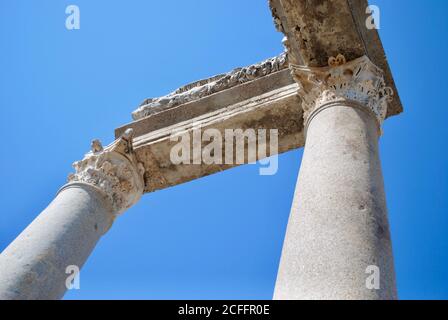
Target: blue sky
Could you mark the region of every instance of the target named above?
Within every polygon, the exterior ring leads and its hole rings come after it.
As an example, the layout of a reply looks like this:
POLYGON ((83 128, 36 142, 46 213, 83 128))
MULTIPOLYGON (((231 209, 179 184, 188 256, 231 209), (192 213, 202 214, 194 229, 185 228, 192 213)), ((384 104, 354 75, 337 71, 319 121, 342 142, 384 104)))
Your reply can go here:
MULTIPOLYGON (((72 169, 71 163, 82 158, 94 137, 108 144, 113 138, 113 129, 131 120, 130 114, 144 98, 161 96, 186 83, 256 62, 280 53, 282 35, 276 32, 265 0, 126 1, 48 0, 32 1, 0 1, 0 133, 2 138, 1 179, 0 250, 4 249, 49 203, 72 169), (65 28, 65 8, 70 4, 77 4, 81 11, 81 30, 69 31, 65 28)), ((271 299, 281 250, 302 151, 296 150, 280 156, 278 173, 273 176, 259 176, 257 166, 244 166, 169 189, 144 196, 138 204, 119 218, 108 234, 104 236, 81 272, 81 290, 68 291, 66 299, 271 299)), ((422 1, 370 1, 381 8, 381 36, 405 110, 404 114, 386 121, 381 142, 381 153, 387 194, 399 293, 401 299, 448 299, 448 293, 448 136, 446 94, 447 64, 443 55, 447 50, 448 2, 442 0, 422 1)))

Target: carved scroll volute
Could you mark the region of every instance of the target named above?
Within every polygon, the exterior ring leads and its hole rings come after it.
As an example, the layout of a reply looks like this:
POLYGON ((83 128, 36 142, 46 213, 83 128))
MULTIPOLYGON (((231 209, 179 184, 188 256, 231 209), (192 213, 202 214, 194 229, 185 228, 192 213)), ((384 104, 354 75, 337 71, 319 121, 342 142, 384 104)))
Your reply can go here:
POLYGON ((391 88, 386 86, 382 70, 376 66, 365 56, 349 62, 346 62, 344 55, 339 55, 336 57, 330 57, 328 67, 316 68, 295 65, 291 65, 292 73, 300 88, 299 93, 302 99, 302 104, 305 120, 313 113, 323 106, 334 101, 341 100, 348 100, 353 101, 367 108, 374 113, 380 126, 386 118, 388 102, 392 100, 393 92, 391 88))
POLYGON ((91 151, 85 155, 84 159, 73 164, 76 172, 68 177, 69 183, 86 183, 100 189, 110 201, 115 214, 121 214, 137 202, 143 193, 144 187, 144 168, 142 163, 138 162, 134 152, 132 143, 133 135, 133 129, 128 129, 124 134, 105 149, 97 139, 92 142, 91 151))

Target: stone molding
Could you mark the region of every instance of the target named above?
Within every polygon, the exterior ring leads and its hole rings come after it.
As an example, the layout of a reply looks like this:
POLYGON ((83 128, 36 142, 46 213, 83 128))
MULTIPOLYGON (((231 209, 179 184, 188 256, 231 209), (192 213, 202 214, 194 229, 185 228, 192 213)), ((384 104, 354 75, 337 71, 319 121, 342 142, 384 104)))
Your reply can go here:
POLYGON ((132 143, 133 137, 133 129, 128 129, 124 134, 107 147, 103 148, 99 140, 92 141, 91 151, 85 155, 83 160, 75 162, 73 166, 76 172, 69 175, 68 180, 69 184, 76 183, 86 183, 100 189, 111 202, 114 214, 121 214, 137 202, 143 193, 144 187, 144 167, 137 159, 134 152, 132 143))
POLYGON ((222 74, 206 79, 194 82, 184 86, 165 96, 158 98, 150 98, 145 100, 138 109, 133 112, 132 116, 134 120, 138 120, 153 114, 196 100, 200 99, 213 94, 262 77, 281 70, 288 68, 288 63, 286 53, 283 53, 278 56, 268 59, 262 62, 245 67, 235 69, 228 73, 222 74))
POLYGON ((392 100, 393 94, 393 90, 385 84, 383 71, 371 62, 367 56, 363 56, 348 63, 343 55, 339 55, 336 58, 330 56, 327 67, 319 67, 315 68, 311 67, 301 66, 291 64, 292 74, 294 78, 299 84, 299 94, 302 99, 302 105, 305 123, 307 123, 311 115, 327 105, 342 100, 354 102, 366 108, 374 114, 378 122, 379 126, 381 126, 387 115, 388 102, 392 100))

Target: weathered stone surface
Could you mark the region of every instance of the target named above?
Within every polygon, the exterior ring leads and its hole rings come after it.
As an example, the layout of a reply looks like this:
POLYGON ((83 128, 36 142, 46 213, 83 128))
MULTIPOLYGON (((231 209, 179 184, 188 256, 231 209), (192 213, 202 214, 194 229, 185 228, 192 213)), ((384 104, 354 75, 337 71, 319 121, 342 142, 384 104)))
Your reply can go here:
POLYGON ((163 97, 146 99, 138 109, 132 113, 134 120, 138 120, 150 115, 190 102, 195 101, 213 94, 265 76, 270 74, 288 68, 287 54, 283 53, 278 56, 247 67, 234 69, 230 72, 199 81, 186 85, 163 97))
POLYGON ((83 159, 74 163, 75 173, 69 175, 68 181, 72 183, 75 182, 82 182, 90 184, 102 190, 109 199, 115 214, 119 214, 128 209, 138 201, 143 193, 144 183, 144 168, 142 163, 138 162, 133 149, 133 130, 130 128, 124 132, 110 145, 103 149, 101 143, 97 140, 92 141, 92 148, 91 152, 87 153, 83 159))
POLYGON ((321 109, 313 118, 308 127, 306 144, 283 249, 275 291, 274 299, 334 299, 338 300, 353 299, 396 299, 395 277, 381 166, 378 154, 378 125, 373 113, 363 106, 356 107, 340 101, 327 108, 321 109), (379 267, 379 286, 377 290, 368 287, 369 266, 379 267))
POLYGON ((115 218, 138 201, 143 193, 144 183, 143 177, 144 171, 143 165, 137 161, 133 148, 133 129, 128 129, 110 145, 104 148, 98 140, 92 141, 92 150, 80 161, 74 163, 75 173, 69 176, 69 183, 62 188, 54 200, 0 255, 0 299, 60 299, 66 290, 67 267, 74 267, 80 270, 100 238, 111 226, 115 218))
POLYGON ((297 95, 298 87, 292 78, 288 69, 284 69, 210 95, 205 96, 181 105, 160 110, 142 119, 116 129, 116 136, 120 136, 127 128, 132 128, 135 134, 134 149, 138 160, 144 164, 145 170, 145 192, 150 192, 172 186, 228 169, 237 165, 197 165, 193 164, 185 165, 172 165, 170 158, 171 148, 177 143, 170 140, 171 134, 187 132, 191 135, 194 127, 199 126, 203 129, 214 128, 219 130, 223 135, 224 129, 279 129, 279 153, 304 146, 303 132, 303 119, 300 101, 297 95))
POLYGON ((288 37, 284 42, 288 53, 254 65, 187 85, 164 97, 146 100, 133 116, 136 121, 116 130, 117 141, 104 149, 98 141, 92 142, 92 152, 74 165, 76 171, 54 200, 0 256, 0 299, 58 299, 66 290, 67 266, 76 266, 81 268, 100 237, 110 228, 116 216, 138 201, 142 193, 165 188, 227 169, 236 165, 173 165, 170 158, 172 135, 191 134, 196 128, 217 129, 222 135, 225 129, 277 129, 279 134, 278 153, 304 146, 304 131, 308 130, 305 150, 291 215, 275 292, 276 299, 396 299, 395 279, 381 168, 378 153, 378 126, 386 117, 400 113, 402 109, 397 93, 386 113, 386 105, 395 87, 377 32, 364 27, 366 0, 270 0, 276 27, 288 37), (380 289, 366 287, 366 272, 371 265, 380 269, 380 289), (325 68, 329 56, 345 55, 336 69, 325 68), (360 68, 346 68, 361 61, 366 63, 360 68), (358 72, 367 72, 367 76, 358 77, 358 72), (289 74, 288 60, 294 77, 289 74), (384 82, 380 68, 385 71, 384 82), (132 144, 132 131, 136 136, 132 144))
POLYGON ((111 226, 115 217, 109 201, 105 195, 97 188, 85 183, 73 183, 63 188, 52 202, 0 255, 0 300, 9 300, 60 299, 67 289, 66 280, 69 275, 66 271, 68 266, 76 266, 80 269, 101 237, 111 226))
POLYGON ((348 62, 365 55, 376 65, 385 72, 386 85, 392 88, 395 93, 394 99, 390 102, 387 117, 401 113, 403 109, 385 55, 377 30, 370 30, 366 28, 365 23, 367 18, 366 11, 368 4, 366 0, 270 0, 269 2, 277 29, 285 34, 286 39, 284 42, 288 51, 288 58, 291 63, 311 67, 325 67, 330 56, 344 55, 348 62))
POLYGON ((354 27, 350 8, 345 0, 334 0, 330 1, 316 0, 271 0, 270 4, 276 25, 278 30, 284 33, 291 45, 291 49, 287 51, 291 58, 291 62, 298 64, 302 61, 306 66, 315 67, 321 67, 327 65, 328 57, 335 56, 340 53, 345 55, 349 61, 364 55, 364 47, 357 31, 354 27))
POLYGON ((282 254, 274 297, 276 299, 396 299, 395 277, 382 174, 378 151, 379 128, 386 117, 387 108, 392 96, 392 89, 385 85, 383 72, 365 56, 347 62, 345 57, 341 54, 328 59, 328 67, 292 66, 294 77, 298 83, 305 123, 306 143, 282 254), (369 270, 377 270, 378 286, 369 287, 369 270))
POLYGON ((340 54, 336 57, 330 57, 329 62, 329 66, 317 68, 291 65, 295 79, 300 83, 299 95, 302 97, 302 109, 304 110, 305 126, 308 118, 316 109, 329 102, 341 99, 347 99, 355 101, 366 108, 374 114, 380 127, 387 116, 388 105, 393 99, 393 90, 385 85, 383 71, 371 62, 367 56, 363 56, 354 60, 347 62, 345 57, 340 54))
POLYGON ((292 107, 292 100, 301 101, 291 93, 284 98, 273 98, 269 107, 256 108, 248 107, 265 95, 276 91, 290 92, 290 87, 294 82, 287 68, 289 63, 307 68, 327 66, 329 57, 343 54, 348 62, 366 55, 376 65, 384 71, 385 86, 390 87, 394 93, 387 110, 386 117, 398 114, 403 110, 376 30, 368 30, 365 26, 367 1, 357 1, 337 0, 331 1, 313 0, 309 1, 271 0, 270 4, 276 26, 286 37, 287 59, 283 54, 260 63, 189 84, 161 98, 147 99, 133 114, 134 122, 117 129, 116 136, 121 135, 126 128, 133 128, 139 142, 136 148, 136 153, 145 166, 147 177, 154 177, 146 180, 145 193, 184 182, 228 168, 230 166, 208 166, 192 165, 187 168, 173 167, 167 163, 168 150, 172 145, 169 141, 170 130, 181 127, 188 131, 188 123, 208 121, 210 118, 222 128, 233 128, 234 124, 244 127, 257 122, 257 128, 272 128, 277 125, 281 132, 291 132, 296 141, 280 138, 280 152, 303 146, 303 119, 298 118, 303 114, 302 105, 292 107), (272 121, 268 118, 272 112, 286 119, 272 121), (290 110, 296 110, 295 116, 291 117, 290 110), (240 112, 235 111, 237 107, 242 108, 240 112), (254 123, 253 119, 264 119, 254 123))

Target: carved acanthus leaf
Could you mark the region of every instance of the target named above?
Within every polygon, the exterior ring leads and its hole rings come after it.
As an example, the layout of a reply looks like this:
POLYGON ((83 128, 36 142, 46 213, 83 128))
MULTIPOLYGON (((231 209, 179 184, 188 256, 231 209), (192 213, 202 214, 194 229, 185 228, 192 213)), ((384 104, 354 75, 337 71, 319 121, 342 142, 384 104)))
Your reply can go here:
POLYGON ((69 183, 81 182, 90 184, 102 190, 110 201, 115 214, 120 214, 137 202, 140 198, 143 192, 144 186, 144 168, 142 163, 138 162, 133 151, 132 141, 133 135, 132 129, 128 129, 121 137, 105 148, 103 148, 101 144, 97 139, 92 142, 92 150, 85 155, 84 159, 73 164, 76 172, 70 175, 68 179, 69 183))
POLYGON ((391 88, 386 86, 383 75, 383 71, 371 62, 367 55, 346 63, 345 56, 339 55, 336 57, 330 57, 328 67, 316 68, 312 68, 303 66, 291 65, 294 78, 300 85, 299 94, 302 99, 302 104, 305 121, 315 111, 321 107, 331 102, 344 99, 354 101, 371 110, 375 114, 380 126, 386 117, 387 113, 388 102, 392 100, 393 92, 391 88))
POLYGON ((210 95, 250 81, 287 68, 288 64, 286 54, 282 53, 281 55, 247 67, 235 69, 228 73, 215 76, 208 79, 200 80, 182 87, 171 93, 163 97, 146 99, 137 110, 132 113, 133 119, 138 120, 145 117, 159 112, 163 110, 169 109, 210 95))

